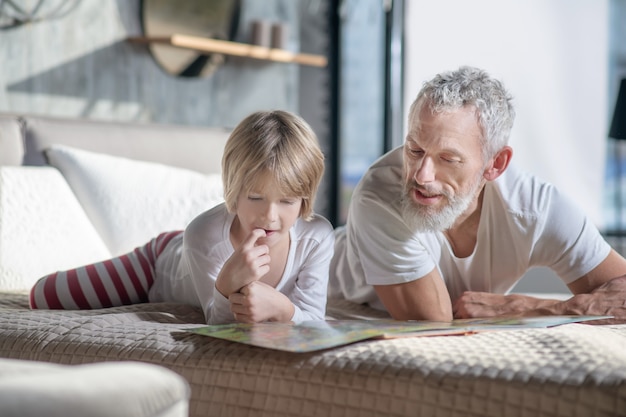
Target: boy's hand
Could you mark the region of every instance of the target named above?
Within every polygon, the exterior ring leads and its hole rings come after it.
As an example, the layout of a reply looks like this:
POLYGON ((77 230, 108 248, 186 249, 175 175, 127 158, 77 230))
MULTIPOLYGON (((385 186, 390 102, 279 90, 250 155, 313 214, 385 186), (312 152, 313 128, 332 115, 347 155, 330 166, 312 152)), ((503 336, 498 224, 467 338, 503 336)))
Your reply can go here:
POLYGON ((240 322, 253 323, 267 321, 275 321, 286 322, 290 321, 293 316, 295 308, 289 299, 283 294, 272 287, 260 281, 254 281, 242 288, 238 293, 234 293, 230 295, 229 299, 232 311, 236 320, 240 322))
POLYGON ((216 287, 219 292, 227 298, 232 294, 237 292, 243 287, 253 282, 257 281, 263 276, 269 272, 270 259, 268 246, 263 244, 257 244, 258 240, 266 236, 264 229, 254 229, 241 245, 231 256, 225 263, 216 280, 216 287))

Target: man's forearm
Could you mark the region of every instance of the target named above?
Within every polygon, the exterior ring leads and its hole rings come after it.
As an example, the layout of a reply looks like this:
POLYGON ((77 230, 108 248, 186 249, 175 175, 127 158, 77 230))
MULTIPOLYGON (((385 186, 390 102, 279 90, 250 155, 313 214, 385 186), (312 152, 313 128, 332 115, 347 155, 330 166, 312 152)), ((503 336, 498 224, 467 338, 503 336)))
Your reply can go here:
POLYGON ((517 316, 524 315, 528 312, 543 308, 549 307, 560 302, 559 300, 545 299, 518 294, 505 295, 482 292, 466 292, 454 303, 454 318, 461 318, 485 317, 508 316, 517 316))
POLYGON ((566 300, 550 304, 545 304, 527 312, 523 315, 589 315, 612 316, 612 319, 588 322, 592 324, 609 324, 626 323, 626 277, 619 277, 605 283, 589 293, 585 293, 577 294, 566 300))
POLYGON ((626 292, 619 294, 593 294, 578 294, 573 296, 569 299, 551 305, 547 305, 537 309, 530 311, 523 315, 586 315, 611 316, 614 318, 597 321, 587 322, 591 324, 615 324, 626 323, 626 292))
POLYGON ((543 299, 519 294, 505 295, 480 292, 466 292, 454 303, 454 318, 463 318, 509 316, 567 315, 602 315, 613 316, 613 319, 589 323, 600 324, 626 323, 626 277, 619 277, 605 283, 589 293, 577 294, 566 300, 557 300, 543 299))

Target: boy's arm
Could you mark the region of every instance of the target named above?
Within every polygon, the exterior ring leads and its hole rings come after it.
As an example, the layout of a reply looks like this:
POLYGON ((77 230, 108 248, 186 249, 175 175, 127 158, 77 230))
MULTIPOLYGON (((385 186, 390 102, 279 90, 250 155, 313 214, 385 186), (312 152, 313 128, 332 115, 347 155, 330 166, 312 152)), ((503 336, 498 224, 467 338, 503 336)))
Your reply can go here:
POLYGON ((259 281, 255 281, 243 287, 239 292, 231 294, 229 298, 230 304, 230 308, 233 313, 236 320, 240 322, 253 323, 268 321, 287 322, 291 320, 294 314, 295 308, 292 302, 283 294, 269 285, 259 281))
POLYGON ((270 255, 267 245, 257 245, 257 240, 265 236, 265 231, 262 229, 254 229, 241 245, 231 256, 225 263, 216 280, 215 287, 223 296, 227 298, 232 294, 238 292, 242 288, 252 282, 256 281, 269 272, 270 255))

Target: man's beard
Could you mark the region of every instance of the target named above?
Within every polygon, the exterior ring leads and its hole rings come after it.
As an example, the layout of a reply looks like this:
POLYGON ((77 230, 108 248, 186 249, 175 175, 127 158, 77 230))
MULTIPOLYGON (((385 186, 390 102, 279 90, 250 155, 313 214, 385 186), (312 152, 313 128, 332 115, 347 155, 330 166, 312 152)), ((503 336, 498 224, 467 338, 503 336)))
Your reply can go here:
MULTIPOLYGON (((405 222, 410 229, 416 232, 442 232, 451 228, 458 217, 466 211, 473 200, 481 184, 481 180, 482 176, 479 176, 466 194, 452 196, 449 192, 442 190, 435 192, 443 195, 448 202, 441 208, 419 204, 412 199, 411 194, 417 185, 414 181, 404 183, 403 196, 401 203, 402 215, 405 222)), ((422 190, 429 194, 435 194, 434 190, 430 190, 423 188, 422 190)))

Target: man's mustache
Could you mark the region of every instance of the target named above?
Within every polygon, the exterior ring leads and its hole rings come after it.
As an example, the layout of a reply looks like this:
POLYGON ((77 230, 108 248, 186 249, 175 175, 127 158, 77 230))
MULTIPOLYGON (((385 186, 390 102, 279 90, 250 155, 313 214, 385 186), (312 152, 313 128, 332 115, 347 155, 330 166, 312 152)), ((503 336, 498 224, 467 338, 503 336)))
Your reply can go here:
POLYGON ((450 197, 448 192, 435 186, 427 185, 421 185, 413 180, 408 182, 406 187, 407 191, 413 190, 417 190, 422 194, 428 197, 436 196, 441 195, 449 199, 450 197))

